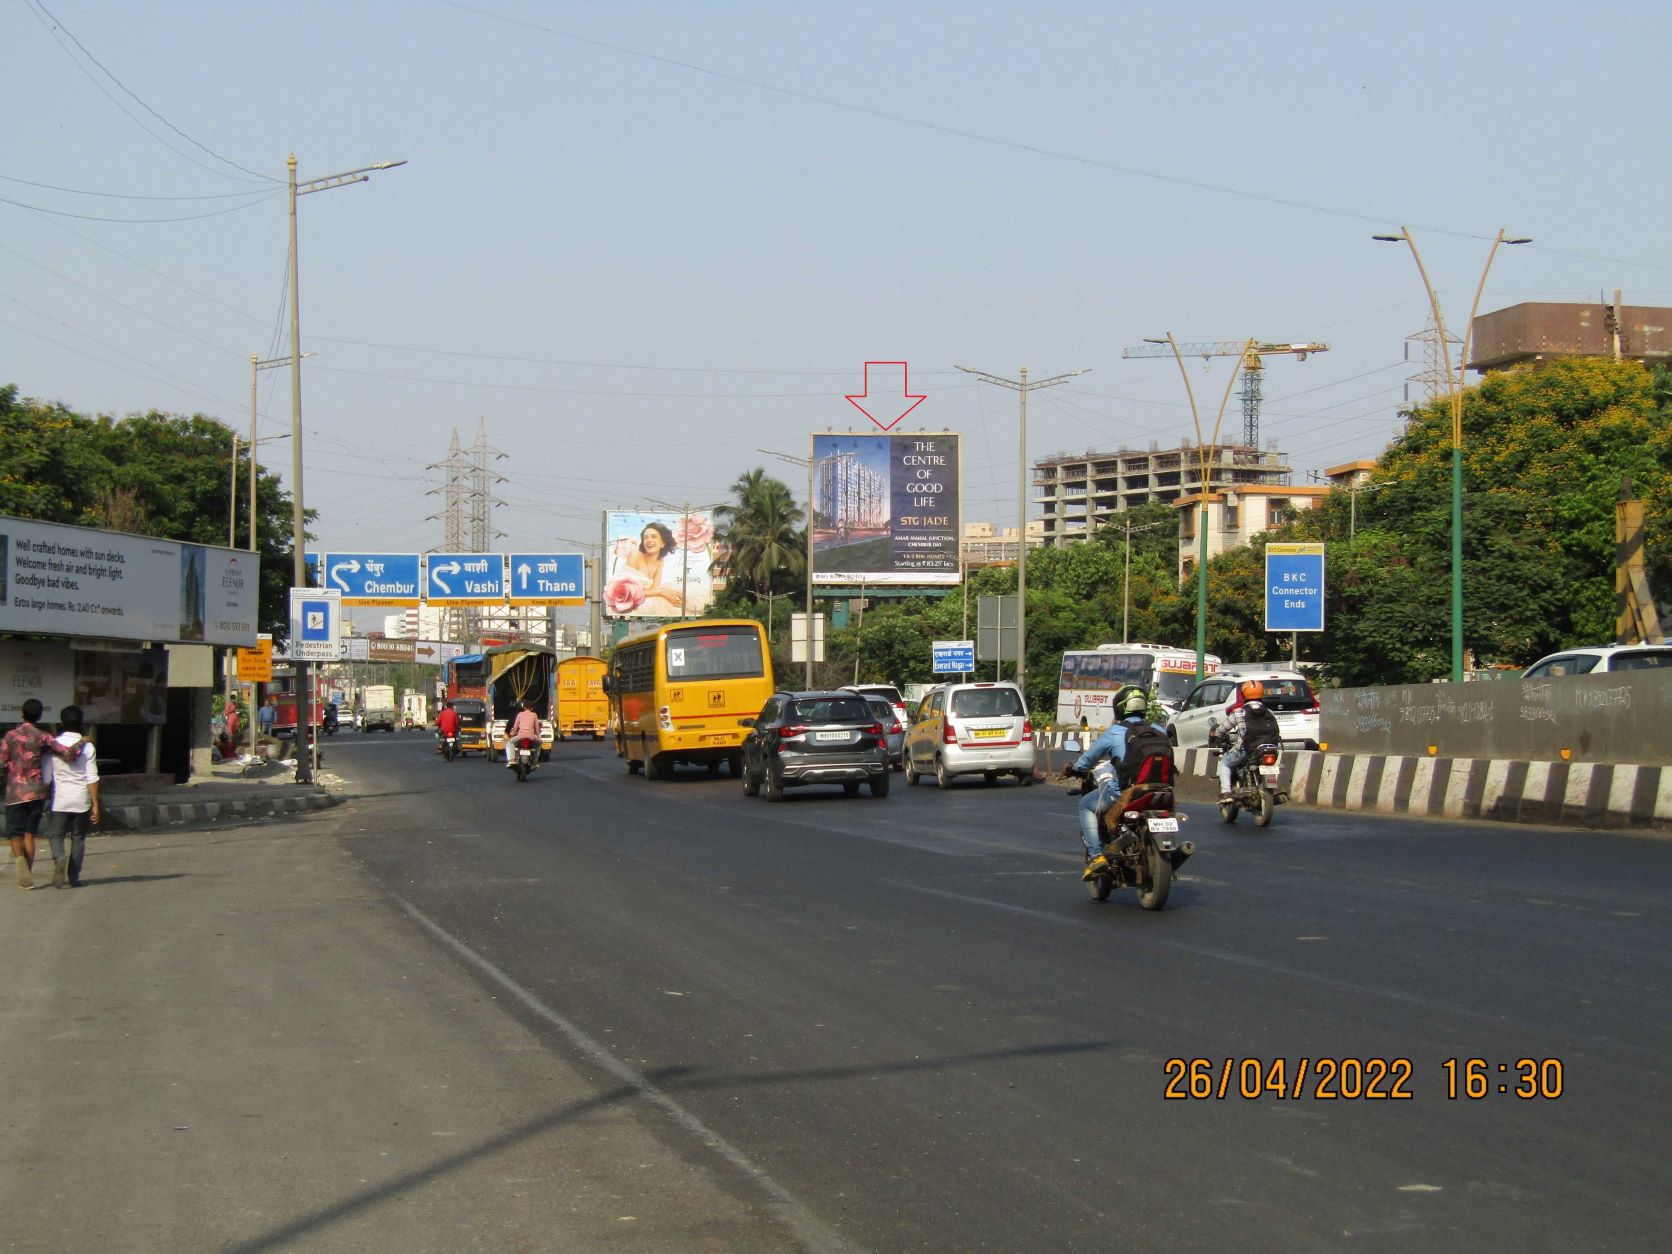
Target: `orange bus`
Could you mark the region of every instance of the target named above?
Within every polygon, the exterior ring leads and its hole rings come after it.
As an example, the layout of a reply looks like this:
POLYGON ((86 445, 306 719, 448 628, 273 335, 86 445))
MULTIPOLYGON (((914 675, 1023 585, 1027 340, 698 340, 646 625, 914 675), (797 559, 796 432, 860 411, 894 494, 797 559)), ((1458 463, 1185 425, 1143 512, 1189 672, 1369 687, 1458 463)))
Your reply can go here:
POLYGON ((714 775, 725 762, 734 778, 742 776, 742 745, 751 728, 740 720, 755 718, 775 688, 770 655, 763 627, 753 620, 716 619, 672 622, 623 640, 613 651, 606 681, 617 752, 631 774, 643 770, 648 779, 665 778, 675 764, 702 764, 714 775))

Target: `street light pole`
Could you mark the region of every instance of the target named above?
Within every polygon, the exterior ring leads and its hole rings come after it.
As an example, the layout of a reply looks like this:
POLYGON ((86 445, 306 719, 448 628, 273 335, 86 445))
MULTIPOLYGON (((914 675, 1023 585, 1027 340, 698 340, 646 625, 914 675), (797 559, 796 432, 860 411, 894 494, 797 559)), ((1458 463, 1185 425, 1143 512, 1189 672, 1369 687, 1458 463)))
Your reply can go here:
POLYGON ((1187 368, 1173 333, 1169 331, 1164 338, 1147 338, 1146 343, 1167 343, 1171 348, 1183 379, 1192 416, 1200 457, 1198 528, 1196 682, 1200 683, 1205 676, 1208 547, 1207 538, 1211 483, 1210 476, 1223 416, 1236 380, 1249 358, 1249 352, 1257 340, 1249 337, 1242 353, 1237 356, 1216 416, 1212 435, 1204 446, 1199 414, 1187 368))
POLYGON ((1019 416, 1019 452, 1018 535, 1017 650, 1016 681, 1026 703, 1026 528, 1028 519, 1027 498, 1028 471, 1027 448, 1027 398, 1030 391, 1051 387, 1088 372, 1088 368, 1029 383, 1027 367, 1020 368, 1018 381, 957 365, 958 370, 971 374, 987 382, 1017 391, 1020 397, 1019 416))
POLYGON ((1464 383, 1473 325, 1485 284, 1498 248, 1503 244, 1519 245, 1531 242, 1531 237, 1508 237, 1502 227, 1496 232, 1477 286, 1461 345, 1456 372, 1452 370, 1448 339, 1440 303, 1414 239, 1408 228, 1402 225, 1398 234, 1382 234, 1371 237, 1378 242, 1406 243, 1418 269, 1435 319, 1443 356, 1452 429, 1452 537, 1451 590, 1452 680, 1459 683, 1464 677, 1463 614, 1463 539, 1462 516, 1462 418, 1464 383))
MULTIPOLYGON (((288 365, 291 360, 289 356, 264 360, 252 353, 251 358, 251 382, 250 429, 249 444, 250 452, 249 485, 249 551, 254 552, 257 547, 257 465, 254 449, 259 442, 257 432, 258 404, 257 385, 258 371, 288 365)), ((314 353, 303 353, 302 358, 311 357, 314 353)))
MULTIPOLYGON (((298 231, 297 226, 297 201, 299 196, 343 185, 369 181, 370 173, 402 166, 406 161, 383 162, 333 175, 298 182, 296 157, 292 152, 287 159, 288 178, 290 289, 290 370, 292 387, 293 497, 293 587, 306 588, 306 570, 303 483, 303 447, 301 413, 298 231)), ((295 662, 297 682, 297 783, 312 783, 312 760, 314 747, 311 725, 312 706, 311 669, 304 661, 295 662)))

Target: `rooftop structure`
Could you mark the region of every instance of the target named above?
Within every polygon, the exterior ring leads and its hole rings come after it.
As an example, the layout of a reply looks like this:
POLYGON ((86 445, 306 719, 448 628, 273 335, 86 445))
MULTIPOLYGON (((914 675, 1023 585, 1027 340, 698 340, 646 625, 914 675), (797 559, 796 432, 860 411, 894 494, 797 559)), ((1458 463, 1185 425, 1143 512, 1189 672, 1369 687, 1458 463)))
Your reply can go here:
POLYGON ((1587 356, 1616 357, 1649 363, 1667 360, 1672 354, 1672 308, 1593 303, 1526 302, 1478 316, 1474 324, 1468 368, 1482 373, 1525 366, 1556 357, 1587 356))

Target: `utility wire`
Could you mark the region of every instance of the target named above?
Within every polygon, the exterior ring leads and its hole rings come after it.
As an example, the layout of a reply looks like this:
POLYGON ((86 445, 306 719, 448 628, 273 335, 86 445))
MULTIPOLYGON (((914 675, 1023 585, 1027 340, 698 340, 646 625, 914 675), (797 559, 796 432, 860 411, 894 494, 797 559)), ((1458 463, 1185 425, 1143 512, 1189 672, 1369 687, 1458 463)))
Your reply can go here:
MULTIPOLYGON (((93 55, 79 40, 40 0, 26 0, 32 10, 39 9, 38 20, 41 13, 51 23, 43 22, 56 41, 59 30, 74 44, 76 48, 130 98, 170 130, 212 158, 255 178, 271 184, 281 184, 283 180, 250 169, 217 153, 183 131, 159 113, 132 91, 93 55)), ((121 104, 112 97, 113 103, 121 104)))
POLYGON ((1 174, 0 180, 36 188, 83 196, 148 201, 190 201, 235 199, 266 195, 271 190, 267 188, 252 189, 244 192, 215 194, 170 196, 97 191, 65 187, 1 174))
MULTIPOLYGON (((478 17, 535 30, 569 41, 683 70, 773 94, 991 146, 1192 189, 1294 209, 1385 226, 1400 215, 1372 214, 1272 195, 1144 169, 1076 153, 1008 139, 822 95, 620 45, 527 20, 496 13, 452 0, 439 0, 443 4, 478 17)), ((1659 269, 1672 269, 1663 264, 1556 250, 1534 244, 1530 247, 1556 255, 1659 269)), ((1425 224, 1410 224, 1425 232, 1475 240, 1491 240, 1490 236, 1425 224)))
POLYGON ((0 196, 0 202, 42 214, 75 219, 111 223, 138 224, 152 224, 173 223, 198 220, 237 212, 263 204, 283 193, 277 192, 259 193, 260 199, 223 209, 191 215, 157 218, 128 218, 92 215, 52 209, 15 200, 0 196))

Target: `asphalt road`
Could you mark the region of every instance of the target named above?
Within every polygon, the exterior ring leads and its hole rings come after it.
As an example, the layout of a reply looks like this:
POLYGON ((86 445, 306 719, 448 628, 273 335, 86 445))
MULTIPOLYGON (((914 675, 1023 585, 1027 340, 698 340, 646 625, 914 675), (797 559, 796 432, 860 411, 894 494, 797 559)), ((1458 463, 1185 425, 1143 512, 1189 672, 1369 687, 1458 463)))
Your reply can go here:
POLYGON ((477 756, 446 765, 420 734, 335 737, 329 766, 362 795, 341 837, 428 943, 449 953, 555 1050, 595 1070, 601 1086, 634 1085, 646 1123, 681 1154, 711 1162, 786 1217, 806 1249, 1056 1251, 1118 1248, 1661 1249, 1672 1204, 1672 925, 1672 841, 1612 834, 1392 819, 1284 807, 1269 830, 1219 824, 1211 807, 1188 807, 1196 849, 1163 913, 1142 912, 1130 891, 1097 905, 1081 887, 1073 801, 1060 786, 897 786, 888 800, 801 789, 776 806, 698 771, 659 784, 628 774, 606 745, 564 744, 526 785, 477 756), (1484 1097, 1449 1099, 1446 1061, 1483 1060, 1484 1097), (1168 1100, 1169 1081, 1196 1061, 1214 1097, 1168 1100), (1518 1059, 1541 1060, 1534 1082, 1560 1096, 1515 1097, 1518 1059), (1376 1082, 1385 1099, 1326 1096, 1376 1082))

